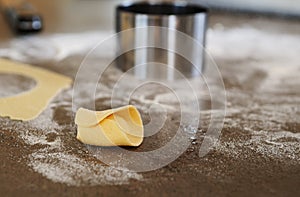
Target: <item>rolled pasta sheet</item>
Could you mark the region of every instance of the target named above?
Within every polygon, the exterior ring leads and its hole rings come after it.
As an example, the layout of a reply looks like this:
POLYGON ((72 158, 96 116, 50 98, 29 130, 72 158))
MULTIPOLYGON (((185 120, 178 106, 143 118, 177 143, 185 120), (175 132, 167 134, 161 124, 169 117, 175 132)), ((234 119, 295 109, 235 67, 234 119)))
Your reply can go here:
POLYGON ((77 124, 77 139, 83 143, 92 145, 101 146, 138 146, 142 143, 144 134, 143 125, 140 114, 136 108, 131 105, 122 107, 103 111, 92 111, 87 109, 81 108, 77 111, 75 119, 75 123, 77 124))

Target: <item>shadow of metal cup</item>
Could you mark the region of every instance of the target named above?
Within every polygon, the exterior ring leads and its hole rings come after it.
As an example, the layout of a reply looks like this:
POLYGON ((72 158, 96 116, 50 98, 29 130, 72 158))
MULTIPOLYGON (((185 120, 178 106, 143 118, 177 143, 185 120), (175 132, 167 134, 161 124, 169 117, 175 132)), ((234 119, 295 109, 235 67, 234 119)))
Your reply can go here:
POLYGON ((119 5, 116 9, 116 32, 121 34, 118 38, 118 51, 121 52, 116 60, 117 66, 124 71, 130 71, 138 78, 142 79, 147 78, 173 80, 178 78, 177 72, 188 78, 200 76, 203 70, 204 58, 204 50, 207 15, 207 9, 201 6, 184 3, 159 3, 140 2, 136 3, 119 5), (199 45, 186 46, 183 39, 178 40, 178 33, 185 34, 187 39, 193 38, 199 45), (189 60, 175 52, 179 49, 191 54, 189 60), (134 50, 126 51, 127 47, 134 50))

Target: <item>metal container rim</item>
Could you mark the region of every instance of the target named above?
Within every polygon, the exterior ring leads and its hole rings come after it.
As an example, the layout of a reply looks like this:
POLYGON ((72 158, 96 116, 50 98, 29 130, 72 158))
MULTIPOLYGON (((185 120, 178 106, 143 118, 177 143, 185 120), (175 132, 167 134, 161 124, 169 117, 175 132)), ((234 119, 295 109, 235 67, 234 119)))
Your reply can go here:
POLYGON ((132 3, 126 3, 117 6, 117 11, 120 12, 126 12, 134 14, 158 15, 187 15, 204 14, 208 12, 208 8, 204 7, 204 6, 196 4, 192 4, 184 2, 185 3, 179 2, 181 3, 175 2, 157 2, 153 3, 149 2, 136 2, 132 3))

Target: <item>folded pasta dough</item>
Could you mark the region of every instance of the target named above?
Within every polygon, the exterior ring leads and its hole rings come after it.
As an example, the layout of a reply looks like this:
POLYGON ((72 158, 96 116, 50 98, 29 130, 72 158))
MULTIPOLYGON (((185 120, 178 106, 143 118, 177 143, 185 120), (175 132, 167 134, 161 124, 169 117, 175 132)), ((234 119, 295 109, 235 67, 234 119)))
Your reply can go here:
POLYGON ((119 108, 102 111, 92 111, 82 108, 79 109, 76 114, 75 121, 77 125, 77 139, 83 143, 92 145, 101 146, 138 146, 142 143, 143 139, 143 124, 139 112, 133 105, 130 105, 119 108))

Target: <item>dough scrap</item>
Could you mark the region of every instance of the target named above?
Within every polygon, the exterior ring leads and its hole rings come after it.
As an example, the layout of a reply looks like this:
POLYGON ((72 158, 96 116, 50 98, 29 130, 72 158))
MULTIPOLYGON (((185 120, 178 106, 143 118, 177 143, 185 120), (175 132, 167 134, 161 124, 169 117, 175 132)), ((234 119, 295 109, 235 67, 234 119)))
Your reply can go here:
POLYGON ((122 107, 103 111, 92 111, 82 108, 79 109, 76 114, 75 121, 78 127, 77 130, 77 139, 85 144, 100 146, 138 146, 142 143, 143 139, 143 124, 139 113, 137 109, 131 105, 122 107))
POLYGON ((36 82, 36 86, 30 90, 17 95, 3 98, 0 98, 0 116, 7 116, 13 119, 26 121, 34 119, 44 110, 52 99, 62 90, 71 86, 72 80, 71 78, 40 68, 34 67, 30 65, 19 63, 4 59, 0 59, 0 73, 14 74, 21 75, 34 79, 36 82))

